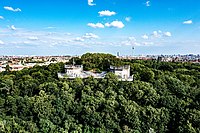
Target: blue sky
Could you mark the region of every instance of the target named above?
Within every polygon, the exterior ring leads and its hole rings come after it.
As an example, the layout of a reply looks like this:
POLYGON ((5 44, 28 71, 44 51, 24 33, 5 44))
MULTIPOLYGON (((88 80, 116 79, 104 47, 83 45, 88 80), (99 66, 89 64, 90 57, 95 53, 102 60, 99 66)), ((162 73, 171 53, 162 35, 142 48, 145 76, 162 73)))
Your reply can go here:
POLYGON ((115 54, 119 52, 123 55, 131 55, 132 51, 131 49, 134 45, 135 48, 134 55, 161 54, 200 54, 200 1, 198 0, 146 0, 75 0, 71 1, 67 0, 0 0, 0 55, 79 55, 88 52, 103 52, 115 54))

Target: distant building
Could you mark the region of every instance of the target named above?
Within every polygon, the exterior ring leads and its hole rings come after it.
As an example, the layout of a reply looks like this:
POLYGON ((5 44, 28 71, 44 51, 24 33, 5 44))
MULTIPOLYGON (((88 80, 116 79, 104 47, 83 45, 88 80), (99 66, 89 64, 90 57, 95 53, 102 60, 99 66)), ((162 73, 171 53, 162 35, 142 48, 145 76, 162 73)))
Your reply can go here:
POLYGON ((114 66, 110 66, 110 71, 114 73, 114 74, 118 76, 119 80, 126 81, 133 81, 133 76, 130 75, 130 65, 126 65, 124 66, 120 66, 118 67, 114 66))
POLYGON ((4 67, 0 65, 0 72, 1 72, 5 71, 5 67, 4 67))
POLYGON ((157 61, 160 61, 160 63, 163 59, 163 57, 159 56, 158 55, 157 61))
POLYGON ((157 59, 157 61, 164 62, 172 62, 174 59, 170 57, 159 56, 157 59))
POLYGON ((19 71, 23 69, 25 67, 22 65, 10 65, 10 70, 13 71, 19 71))
POLYGON ((121 56, 120 55, 119 51, 118 53, 117 51, 117 57, 121 56))

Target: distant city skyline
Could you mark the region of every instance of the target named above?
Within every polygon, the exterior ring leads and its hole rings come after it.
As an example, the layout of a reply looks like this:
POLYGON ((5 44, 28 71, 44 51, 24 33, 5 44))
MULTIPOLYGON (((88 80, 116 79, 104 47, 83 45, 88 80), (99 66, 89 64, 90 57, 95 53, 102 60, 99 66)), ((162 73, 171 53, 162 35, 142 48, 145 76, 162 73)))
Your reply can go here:
POLYGON ((200 54, 200 0, 176 0, 172 1, 166 0, 159 1, 155 0, 75 0, 71 1, 61 0, 57 1, 43 0, 2 0, 0 3, 0 55, 80 55, 89 52, 102 52, 116 54, 120 51, 120 55, 132 55, 132 47, 134 47, 134 55, 138 55, 183 54, 200 54))

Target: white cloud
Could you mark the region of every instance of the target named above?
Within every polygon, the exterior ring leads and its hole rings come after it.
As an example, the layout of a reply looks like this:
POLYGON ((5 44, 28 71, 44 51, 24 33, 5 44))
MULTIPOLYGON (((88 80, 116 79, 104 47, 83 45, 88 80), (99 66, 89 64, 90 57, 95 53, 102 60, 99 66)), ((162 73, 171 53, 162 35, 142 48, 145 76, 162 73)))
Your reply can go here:
MULTIPOLYGON (((23 44, 31 44, 31 42, 29 41, 23 41, 23 44)), ((17 44, 18 44, 18 42, 14 42, 17 44)))
POLYGON ((10 28, 12 30, 16 30, 16 27, 13 25, 11 25, 10 28))
POLYGON ((131 17, 127 17, 124 19, 128 22, 132 21, 131 20, 131 17))
POLYGON ((1 39, 0 41, 0 45, 3 45, 4 43, 1 39))
POLYGON ((19 8, 14 9, 13 7, 5 6, 4 5, 4 9, 7 10, 15 12, 21 12, 21 9, 19 8))
POLYGON ((183 24, 192 24, 194 22, 191 20, 186 20, 188 21, 184 21, 183 24))
POLYGON ((156 43, 154 42, 149 40, 149 41, 138 40, 134 37, 128 37, 126 40, 121 42, 122 45, 133 46, 148 46, 153 45, 156 43))
POLYGON ((28 39, 34 41, 39 40, 38 37, 33 36, 29 36, 31 37, 28 37, 28 39))
POLYGON ((86 33, 83 37, 83 38, 88 39, 98 39, 100 37, 92 33, 86 33))
POLYGON ((125 41, 121 42, 122 45, 124 45, 131 46, 129 45, 134 46, 140 46, 141 44, 137 42, 137 41, 135 37, 127 37, 129 38, 125 41))
POLYGON ((149 39, 149 36, 145 34, 141 37, 144 39, 149 39))
POLYGON ((122 28, 126 25, 122 24, 124 23, 120 21, 114 21, 110 23, 106 23, 105 26, 108 27, 122 28))
POLYGON ((65 35, 71 36, 73 34, 69 33, 65 33, 65 35))
POLYGON ((150 5, 150 1, 148 1, 145 3, 147 7, 148 7, 152 6, 150 5))
POLYGON ((77 37, 73 40, 80 42, 84 42, 84 39, 80 37, 77 37))
POLYGON ((91 23, 86 24, 90 27, 95 28, 104 28, 105 26, 101 23, 95 23, 97 24, 91 23))
POLYGON ((155 43, 153 42, 142 42, 143 45, 153 45, 155 43))
POLYGON ((170 37, 172 36, 171 32, 164 32, 163 34, 165 35, 163 36, 170 37))
POLYGON ((93 0, 88 0, 88 5, 90 6, 92 6, 97 5, 93 3, 93 0))
POLYGON ((134 37, 129 37, 128 39, 131 41, 136 41, 136 38, 134 37))
MULTIPOLYGON (((49 36, 49 32, 44 30, 45 31, 37 31, 22 29, 18 30, 18 27, 17 30, 14 32, 10 30, 5 29, 5 32, 0 32, 0 38, 5 38, 7 39, 6 44, 13 44, 13 46, 20 46, 24 44, 26 44, 25 47, 30 46, 41 46, 42 43, 44 47, 45 46, 60 45, 64 46, 69 45, 82 45, 79 43, 83 43, 80 41, 83 41, 84 38, 81 36, 80 38, 82 39, 74 39, 78 36, 73 35, 73 34, 69 36, 68 37, 66 32, 52 32, 54 33, 49 36), (74 42, 73 44, 71 43, 74 42), (26 45, 29 44, 31 45, 26 45)), ((9 25, 9 29, 11 29, 10 27, 9 25)), ((92 39, 91 41, 93 41, 92 39)))
POLYGON ((87 33, 81 37, 77 37, 74 39, 72 39, 72 41, 81 42, 83 42, 87 39, 97 39, 100 37, 92 33, 87 33))
POLYGON ((0 19, 4 19, 4 17, 2 16, 0 16, 0 19))
POLYGON ((152 36, 154 38, 158 38, 167 37, 171 37, 172 36, 171 32, 168 31, 164 32, 163 32, 160 30, 156 31, 153 31, 152 36))
POLYGON ((46 27, 45 29, 56 29, 56 27, 48 26, 50 27, 46 27))
POLYGON ((155 38, 159 38, 163 35, 159 34, 162 32, 160 31, 153 31, 152 36, 155 38))
POLYGON ((98 12, 101 17, 104 16, 111 16, 116 15, 116 12, 107 10, 103 11, 98 12))

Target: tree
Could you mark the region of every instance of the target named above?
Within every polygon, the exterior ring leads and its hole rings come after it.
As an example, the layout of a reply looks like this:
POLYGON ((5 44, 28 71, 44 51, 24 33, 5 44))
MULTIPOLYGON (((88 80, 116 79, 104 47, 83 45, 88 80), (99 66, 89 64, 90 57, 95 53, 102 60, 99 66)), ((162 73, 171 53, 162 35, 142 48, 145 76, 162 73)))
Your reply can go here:
POLYGON ((6 72, 10 72, 10 66, 8 65, 7 64, 5 68, 6 72))
POLYGON ((106 71, 110 65, 120 65, 127 64, 131 66, 131 73, 134 74, 134 81, 119 81, 116 75, 108 72, 104 79, 96 79, 92 77, 85 79, 78 78, 74 79, 58 79, 57 72, 61 72, 65 69, 63 63, 52 64, 48 66, 35 66, 32 68, 16 72, 4 72, 0 73, 0 132, 4 133, 11 132, 15 133, 20 132, 47 132, 51 133, 64 132, 80 133, 79 132, 91 133, 102 132, 114 133, 131 132, 138 133, 143 132, 147 133, 159 132, 163 133, 178 132, 192 132, 196 133, 200 132, 200 72, 200 68, 198 64, 184 63, 165 63, 153 61, 133 60, 121 60, 110 54, 93 54, 87 53, 79 59, 86 69, 94 71, 106 71))

